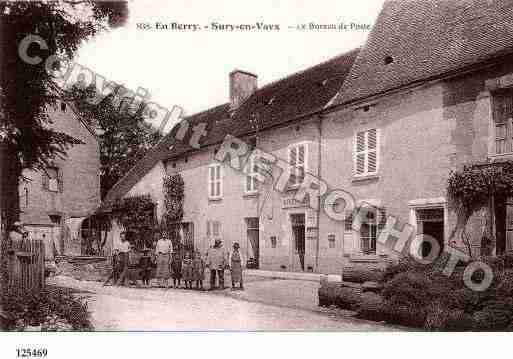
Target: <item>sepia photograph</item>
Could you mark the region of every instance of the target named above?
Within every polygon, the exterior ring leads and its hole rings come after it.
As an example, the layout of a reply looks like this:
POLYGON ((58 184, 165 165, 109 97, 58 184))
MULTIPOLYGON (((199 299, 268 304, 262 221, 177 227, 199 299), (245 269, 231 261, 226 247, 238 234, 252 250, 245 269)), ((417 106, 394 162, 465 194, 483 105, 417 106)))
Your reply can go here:
MULTIPOLYGON (((299 1, 285 0, 254 2, 181 0, 137 1, 60 0, 56 1, 0 1, 0 330, 22 342, 23 332, 96 333, 109 341, 109 335, 125 334, 314 332, 319 333, 363 333, 377 337, 432 332, 506 332, 513 330, 513 0, 431 0, 299 1)), ((14 358, 56 358, 46 346, 17 346, 8 354, 14 358)))

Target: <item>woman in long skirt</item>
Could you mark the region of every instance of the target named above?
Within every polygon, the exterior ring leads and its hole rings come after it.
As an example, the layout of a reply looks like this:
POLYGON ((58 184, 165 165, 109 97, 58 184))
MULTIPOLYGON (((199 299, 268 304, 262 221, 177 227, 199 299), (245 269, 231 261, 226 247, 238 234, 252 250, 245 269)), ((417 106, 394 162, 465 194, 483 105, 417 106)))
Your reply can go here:
POLYGON ((171 277, 170 266, 171 262, 172 244, 170 240, 162 236, 158 241, 156 246, 157 260, 156 278, 159 280, 160 286, 168 287, 169 283, 169 278, 171 277))

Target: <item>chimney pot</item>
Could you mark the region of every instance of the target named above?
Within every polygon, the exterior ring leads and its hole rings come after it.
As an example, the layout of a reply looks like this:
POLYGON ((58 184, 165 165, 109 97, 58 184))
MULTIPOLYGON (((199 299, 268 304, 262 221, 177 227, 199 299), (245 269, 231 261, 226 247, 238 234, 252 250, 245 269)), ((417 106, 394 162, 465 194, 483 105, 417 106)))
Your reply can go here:
POLYGON ((246 71, 236 69, 229 74, 230 83, 230 102, 233 109, 237 108, 240 104, 250 96, 257 88, 257 75, 246 71))

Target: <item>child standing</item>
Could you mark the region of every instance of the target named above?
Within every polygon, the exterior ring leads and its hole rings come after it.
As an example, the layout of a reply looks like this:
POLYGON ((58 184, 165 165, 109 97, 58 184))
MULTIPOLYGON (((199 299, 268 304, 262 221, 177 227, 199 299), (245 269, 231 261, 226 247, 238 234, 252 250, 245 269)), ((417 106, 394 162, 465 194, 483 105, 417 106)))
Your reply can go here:
POLYGON ((182 276, 184 280, 185 284, 185 289, 192 289, 193 273, 193 269, 191 257, 189 252, 186 252, 182 265, 182 276))
POLYGON ((110 275, 104 283, 104 287, 111 279, 114 286, 117 282, 121 273, 122 269, 122 268, 119 256, 119 251, 118 249, 114 249, 112 255, 111 263, 112 265, 112 271, 110 275))
POLYGON ((170 272, 171 270, 171 275, 173 279, 173 287, 176 288, 180 286, 181 277, 182 273, 182 263, 180 257, 178 253, 173 253, 173 257, 172 258, 170 272))
POLYGON ((139 265, 142 281, 144 286, 148 287, 150 283, 150 278, 152 270, 152 259, 150 255, 150 251, 147 247, 143 249, 143 254, 140 259, 139 261, 139 265))
POLYGON ((203 290, 203 282, 205 275, 205 262, 202 257, 199 251, 196 251, 195 254, 194 258, 192 262, 193 268, 193 275, 194 279, 196 282, 196 289, 200 289, 203 290))

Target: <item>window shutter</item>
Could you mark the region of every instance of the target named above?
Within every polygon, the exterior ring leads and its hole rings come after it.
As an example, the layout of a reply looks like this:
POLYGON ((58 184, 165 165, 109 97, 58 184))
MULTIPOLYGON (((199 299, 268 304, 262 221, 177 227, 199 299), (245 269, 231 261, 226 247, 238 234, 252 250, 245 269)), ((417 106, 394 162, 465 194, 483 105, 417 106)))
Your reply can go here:
POLYGON ((208 221, 206 222, 207 226, 206 231, 206 235, 207 237, 211 237, 211 221, 208 221))
POLYGON ((49 177, 46 172, 43 172, 42 175, 42 188, 46 190, 50 189, 49 188, 49 177))
POLYGON ((57 172, 58 190, 61 194, 63 191, 63 173, 62 169, 58 169, 57 172))
POLYGON ((355 166, 356 174, 363 174, 365 171, 365 159, 366 155, 365 150, 365 133, 363 130, 362 132, 358 132, 356 136, 355 151, 355 166))
POLYGON ((368 150, 375 150, 377 146, 377 130, 375 129, 370 129, 368 132, 368 150))
POLYGON ((356 158, 356 173, 359 174, 363 174, 365 169, 365 153, 357 153, 356 158))
POLYGON ((363 152, 365 149, 365 132, 359 132, 357 133, 356 146, 356 152, 363 152))
POLYGON ((376 151, 374 151, 368 153, 368 171, 369 173, 373 173, 376 172, 377 168, 377 156, 376 151))
POLYGON ((297 159, 297 165, 304 165, 305 161, 305 145, 299 145, 297 151, 298 154, 297 159))
POLYGON ((291 166, 295 166, 297 162, 296 161, 296 151, 297 151, 296 147, 291 147, 289 151, 289 162, 291 166))

